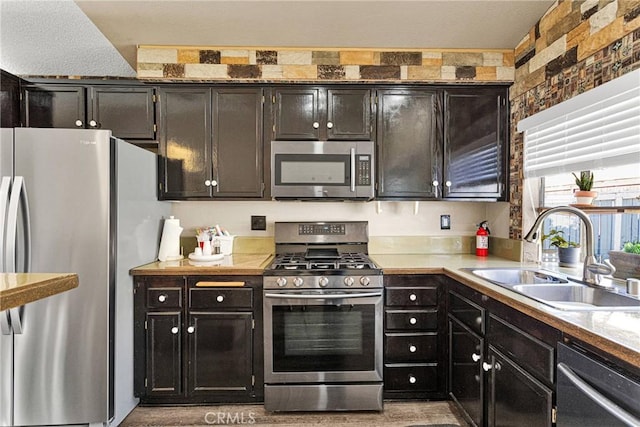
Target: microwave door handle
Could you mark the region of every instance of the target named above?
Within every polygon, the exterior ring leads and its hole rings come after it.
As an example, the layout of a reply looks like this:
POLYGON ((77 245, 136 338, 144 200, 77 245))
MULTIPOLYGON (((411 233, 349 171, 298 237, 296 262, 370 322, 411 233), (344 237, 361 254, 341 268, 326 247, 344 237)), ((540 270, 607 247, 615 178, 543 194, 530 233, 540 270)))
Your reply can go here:
POLYGON ((640 425, 640 419, 639 419, 616 404, 600 393, 583 380, 568 366, 562 362, 557 365, 557 369, 565 375, 569 381, 591 400, 605 410, 610 414, 622 422, 629 425, 640 425))
POLYGON ((356 188, 356 157, 355 148, 351 148, 350 150, 351 170, 351 192, 355 192, 356 188))

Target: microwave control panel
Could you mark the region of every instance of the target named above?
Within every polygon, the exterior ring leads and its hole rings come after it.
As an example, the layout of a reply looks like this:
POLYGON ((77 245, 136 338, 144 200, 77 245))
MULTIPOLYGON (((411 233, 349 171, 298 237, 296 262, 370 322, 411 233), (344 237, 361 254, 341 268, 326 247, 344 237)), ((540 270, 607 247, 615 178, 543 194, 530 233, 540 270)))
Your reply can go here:
POLYGON ((357 162, 357 185, 371 185, 371 155, 358 155, 357 162))

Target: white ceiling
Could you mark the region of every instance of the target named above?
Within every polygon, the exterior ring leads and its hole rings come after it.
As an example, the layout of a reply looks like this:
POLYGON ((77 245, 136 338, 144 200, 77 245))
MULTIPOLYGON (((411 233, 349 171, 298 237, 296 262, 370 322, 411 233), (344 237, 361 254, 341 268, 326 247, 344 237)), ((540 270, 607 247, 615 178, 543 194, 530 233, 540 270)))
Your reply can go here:
POLYGON ((142 44, 247 47, 335 47, 513 49, 552 4, 554 0, 412 0, 407 1, 359 0, 255 0, 251 1, 241 0, 75 0, 0 0, 0 67, 17 74, 56 75, 134 76, 136 46, 142 44))

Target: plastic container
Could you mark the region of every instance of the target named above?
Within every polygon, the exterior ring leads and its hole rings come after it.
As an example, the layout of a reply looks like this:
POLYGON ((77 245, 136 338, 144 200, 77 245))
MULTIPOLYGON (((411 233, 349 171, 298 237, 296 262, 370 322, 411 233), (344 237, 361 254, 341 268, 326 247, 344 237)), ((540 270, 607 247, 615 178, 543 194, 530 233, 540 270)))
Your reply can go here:
POLYGON ((235 236, 218 236, 214 238, 220 240, 220 249, 222 254, 225 255, 231 255, 233 252, 233 244, 235 236))

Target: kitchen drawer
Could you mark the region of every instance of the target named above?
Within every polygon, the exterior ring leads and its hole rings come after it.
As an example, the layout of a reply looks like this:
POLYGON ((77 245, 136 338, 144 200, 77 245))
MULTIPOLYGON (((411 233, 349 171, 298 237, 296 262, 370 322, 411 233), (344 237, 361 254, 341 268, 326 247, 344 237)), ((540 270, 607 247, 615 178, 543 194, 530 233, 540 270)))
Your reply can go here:
POLYGON ((488 323, 487 338, 492 345, 502 351, 532 375, 539 379, 553 384, 554 376, 554 348, 510 324, 490 314, 488 323))
POLYGON ((454 292, 450 291, 449 294, 449 312, 458 320, 478 335, 484 335, 484 323, 485 310, 481 307, 454 292))
POLYGON ((385 333, 385 337, 386 341, 384 349, 384 359, 385 363, 400 362, 411 362, 415 361, 422 362, 434 361, 438 359, 437 338, 437 332, 429 332, 427 333, 385 333))
POLYGON ((244 289, 230 288, 189 288, 189 309, 225 309, 229 308, 240 309, 252 309, 253 303, 253 291, 249 288, 244 289))
POLYGON ((147 300, 146 302, 147 308, 156 309, 164 308, 171 309, 182 308, 182 288, 170 287, 151 287, 147 289, 147 300))
POLYGON ((438 391, 438 370, 436 364, 431 364, 421 363, 419 364, 385 365, 384 370, 384 387, 385 391, 397 392, 434 391, 438 391))
POLYGON ((435 308, 431 310, 385 310, 385 328, 388 330, 411 330, 436 331, 438 326, 437 321, 438 312, 435 308))
POLYGON ((436 306, 438 301, 437 292, 437 288, 433 287, 424 287, 420 288, 410 287, 394 287, 385 289, 385 305, 390 306, 399 306, 403 307, 420 306, 436 306))

